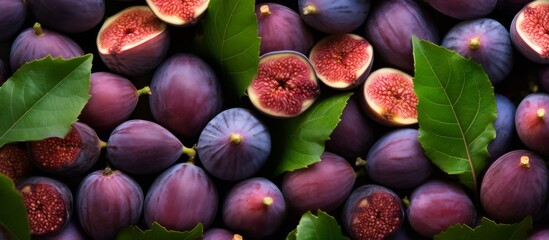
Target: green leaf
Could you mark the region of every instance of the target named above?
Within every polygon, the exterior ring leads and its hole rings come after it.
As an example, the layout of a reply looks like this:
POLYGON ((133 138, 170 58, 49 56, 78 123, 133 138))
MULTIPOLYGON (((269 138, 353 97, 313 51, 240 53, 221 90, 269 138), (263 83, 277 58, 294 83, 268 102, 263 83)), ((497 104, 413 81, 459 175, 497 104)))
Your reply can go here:
POLYGON ((302 216, 296 229, 288 234, 286 240, 346 240, 350 239, 342 234, 341 228, 335 218, 324 212, 318 209, 317 216, 313 215, 310 211, 302 215, 302 216))
POLYGON ((533 227, 533 222, 530 216, 523 219, 520 223, 510 224, 498 224, 487 218, 483 217, 479 226, 478 226, 473 229, 466 225, 459 224, 450 227, 445 231, 434 236, 434 240, 483 240, 487 239, 510 240, 522 240, 528 238, 528 233, 533 227))
POLYGON ((16 188, 12 180, 0 172, 0 197, 1 201, 0 208, 0 239, 4 239, 3 236, 7 239, 16 239, 23 240, 30 239, 30 228, 27 217, 26 208, 24 204, 22 195, 20 193, 16 188))
POLYGON ((343 93, 323 99, 319 99, 306 111, 299 116, 287 119, 282 119, 276 122, 276 128, 273 132, 273 158, 280 161, 276 163, 275 174, 278 175, 286 171, 291 171, 306 167, 316 162, 320 161, 320 157, 324 150, 325 146, 324 144, 340 121, 340 117, 346 104, 352 93, 343 93))
POLYGON ((72 123, 76 122, 78 116, 89 99, 89 80, 91 72, 92 60, 92 54, 66 60, 59 58, 54 59, 50 56, 24 64, 19 70, 0 87, 0 143, 0 147, 10 142, 38 140, 50 137, 64 137, 69 131, 72 123))
POLYGON ((176 231, 168 230, 156 222, 153 222, 151 229, 144 231, 138 227, 134 225, 125 228, 119 232, 116 238, 118 240, 146 240, 150 239, 163 240, 198 240, 202 239, 204 229, 202 224, 198 224, 191 230, 182 232, 176 231))
POLYGON ((477 177, 485 167, 488 156, 487 146, 491 140, 495 138, 495 131, 493 125, 497 112, 495 99, 492 85, 482 67, 477 63, 443 47, 413 37, 413 48, 415 64, 414 90, 419 100, 418 106, 419 140, 430 160, 445 172, 452 175, 459 175, 460 181, 474 191, 478 190, 477 177))

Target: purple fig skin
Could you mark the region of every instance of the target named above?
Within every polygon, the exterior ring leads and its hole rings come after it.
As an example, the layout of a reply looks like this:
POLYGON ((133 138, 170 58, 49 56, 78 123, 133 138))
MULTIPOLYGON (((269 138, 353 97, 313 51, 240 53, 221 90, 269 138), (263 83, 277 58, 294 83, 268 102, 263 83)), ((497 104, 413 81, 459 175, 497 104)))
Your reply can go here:
POLYGON ((199 167, 191 163, 179 163, 166 170, 157 177, 151 186, 145 198, 144 217, 145 223, 150 227, 153 221, 155 221, 170 230, 185 231, 193 229, 200 222, 206 230, 212 223, 216 215, 218 203, 218 196, 216 187, 205 171, 199 167))
POLYGON ((299 214, 302 214, 308 211, 315 212, 319 209, 325 212, 331 212, 341 205, 349 195, 353 189, 356 177, 354 170, 347 160, 335 154, 328 152, 324 152, 321 156, 319 161, 307 167, 290 172, 285 173, 282 181, 281 190, 289 206, 299 214))
POLYGON ((336 1, 328 0, 298 0, 298 7, 301 17, 307 24, 315 29, 325 33, 333 34, 344 33, 350 33, 359 27, 366 19, 370 10, 370 0, 340 0, 336 1))
POLYGON ((41 27, 39 23, 36 23, 33 27, 22 30, 12 44, 10 51, 10 64, 12 72, 14 72, 22 65, 27 62, 43 58, 50 55, 54 58, 59 57, 67 59, 84 55, 84 52, 77 42, 62 33, 41 27))
POLYGON ((112 131, 107 143, 107 157, 114 168, 119 169, 127 173, 140 175, 157 173, 166 169, 175 163, 183 153, 183 145, 175 135, 160 125, 151 121, 139 119, 132 119, 124 122, 118 126, 112 131))
POLYGON ((536 229, 529 235, 528 240, 544 240, 549 239, 549 228, 545 227, 546 228, 540 228, 536 229))
POLYGON ((286 50, 292 50, 307 54, 314 43, 314 38, 313 33, 309 26, 305 24, 298 13, 285 5, 270 2, 268 3, 257 3, 255 6, 255 11, 258 23, 258 36, 261 37, 260 48, 260 55, 273 51, 286 50))
POLYGON ((441 45, 454 51, 465 57, 469 57, 482 65, 493 85, 500 83, 507 77, 513 67, 513 47, 508 30, 499 22, 490 18, 480 18, 472 20, 463 21, 451 28, 443 38, 441 45))
POLYGON ((474 19, 484 17, 491 13, 496 7, 498 0, 456 0, 452 1, 440 0, 425 0, 429 5, 438 11, 447 16, 457 19, 466 20, 470 19, 474 19))
POLYGON ((243 234, 243 236, 253 239, 262 239, 275 233, 281 225, 285 219, 286 213, 286 204, 283 195, 278 186, 268 179, 261 177, 249 178, 238 183, 228 192, 223 204, 222 215, 223 221, 230 229, 243 234))
POLYGON ((8 71, 8 69, 5 63, 0 58, 0 86, 10 77, 8 71))
POLYGON ((242 240, 243 238, 241 235, 233 233, 233 232, 226 229, 218 228, 211 228, 205 231, 202 239, 205 240, 242 240))
POLYGON ((132 178, 120 171, 114 170, 107 168, 103 170, 96 170, 85 177, 80 184, 77 190, 77 200, 76 204, 79 218, 81 224, 86 233, 93 239, 114 239, 120 230, 138 222, 142 213, 144 198, 143 192, 139 184, 132 178))
POLYGON ((0 12, 2 13, 0 16, 0 42, 7 41, 18 33, 20 29, 23 25, 27 17, 27 7, 24 0, 0 0, 0 12))
POLYGON ((198 56, 186 53, 180 53, 170 57, 163 62, 155 72, 150 85, 152 94, 149 100, 152 115, 156 121, 171 131, 176 135, 185 139, 196 138, 209 121, 222 110, 222 93, 220 83, 213 69, 202 59, 198 56))
POLYGON ((489 143, 488 147, 488 151, 490 155, 489 159, 493 161, 505 153, 509 150, 516 136, 515 121, 516 107, 512 101, 504 95, 496 93, 495 95, 497 108, 497 117, 493 124, 496 132, 496 137, 489 143))
POLYGON ((549 173, 544 161, 540 156, 531 151, 522 149, 513 150, 501 156, 489 166, 482 180, 480 191, 480 201, 488 217, 498 222, 505 223, 515 223, 530 215, 536 220, 543 216, 544 210, 547 204, 549 182, 549 173))
POLYGON ((212 175, 220 179, 230 181, 238 181, 250 177, 255 174, 264 166, 267 161, 271 151, 271 136, 267 128, 250 110, 243 108, 230 108, 221 112, 212 119, 204 128, 200 134, 196 149, 197 153, 204 168, 212 175))
POLYGON ((439 32, 431 16, 422 5, 412 0, 389 0, 380 2, 372 9, 365 23, 365 37, 373 46, 376 59, 381 59, 391 65, 405 71, 413 71, 414 67, 412 53, 412 44, 411 39, 414 34, 418 39, 423 39, 438 44, 440 40, 439 32), (392 29, 392 31, 385 31, 385 29, 392 29))
POLYGON ((62 230, 53 235, 42 237, 34 237, 31 239, 36 240, 86 240, 90 238, 87 235, 81 227, 79 222, 74 218, 73 217, 62 230))
POLYGON ((536 93, 531 93, 522 99, 517 107, 515 117, 515 125, 517 134, 520 140, 527 148, 536 152, 542 155, 549 156, 549 149, 547 146, 547 142, 549 142, 549 94, 541 92, 536 93))
POLYGON ((513 45, 518 51, 521 54, 526 58, 533 62, 543 64, 549 63, 549 49, 545 32, 546 27, 544 19, 549 11, 549 0, 536 0, 538 1, 533 1, 524 6, 519 12, 517 12, 512 21, 510 27, 510 35, 513 45))
POLYGON ((39 22, 40 22, 45 26, 58 31, 70 33, 78 33, 88 31, 100 23, 105 14, 105 0, 82 0, 78 1, 68 0, 57 0, 54 2, 46 0, 25 0, 32 16, 39 22))

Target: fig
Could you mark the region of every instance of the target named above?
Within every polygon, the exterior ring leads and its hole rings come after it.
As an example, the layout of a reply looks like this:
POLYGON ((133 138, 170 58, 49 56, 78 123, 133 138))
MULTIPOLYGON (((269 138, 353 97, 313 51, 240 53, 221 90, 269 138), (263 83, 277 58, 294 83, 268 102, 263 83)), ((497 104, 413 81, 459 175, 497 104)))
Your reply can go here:
POLYGON ((497 117, 493 124, 496 132, 496 137, 489 143, 488 147, 488 151, 490 155, 490 159, 494 160, 508 151, 511 147, 516 136, 515 123, 516 106, 514 104, 511 100, 502 94, 497 93, 495 94, 497 109, 497 117))
POLYGON ((544 155, 549 155, 549 149, 546 144, 549 140, 549 119, 548 115, 549 107, 549 94, 541 92, 536 93, 531 93, 522 99, 517 107, 515 117, 515 125, 517 134, 521 142, 529 149, 544 155))
POLYGON ((158 18, 159 18, 163 21, 173 25, 182 27, 195 25, 201 17, 206 11, 208 7, 210 0, 187 0, 183 1, 177 0, 146 0, 147 4, 158 18))
POLYGON ((55 174, 59 176, 78 176, 89 170, 98 160, 104 143, 99 138, 94 130, 86 124, 80 122, 76 122, 71 125, 71 130, 63 138, 57 137, 51 137, 40 140, 27 142, 33 165, 46 172, 55 174))
POLYGON ((20 146, 17 144, 13 143, 11 144, 7 144, 1 147, 0 148, 0 173, 4 174, 9 178, 15 183, 22 179, 29 177, 31 173, 32 167, 31 156, 29 155, 25 146, 20 146))
POLYGON ((404 217, 404 208, 400 199, 396 193, 385 187, 373 184, 367 184, 354 189, 345 202, 342 211, 342 224, 352 238, 357 240, 376 239, 385 239, 396 233, 403 223, 404 217))
POLYGON ((480 190, 480 202, 487 216, 495 221, 503 223, 515 223, 530 215, 536 220, 542 216, 547 204, 548 197, 549 177, 549 172, 542 157, 531 151, 523 149, 517 149, 506 153, 493 162, 488 168, 482 180, 480 190))
POLYGON ((260 57, 257 75, 253 78, 247 89, 248 96, 253 106, 261 112, 269 116, 277 118, 291 118, 299 115, 308 109, 316 100, 320 94, 320 89, 314 69, 306 56, 298 52, 289 50, 275 51, 265 54, 260 57))
POLYGON ((42 0, 25 0, 32 16, 39 22, 48 28, 63 32, 72 33, 79 33, 87 31, 93 28, 99 24, 105 15, 105 0, 82 0, 78 1, 68 0, 58 0, 54 1, 42 0))
POLYGON ((362 97, 361 104, 366 114, 376 121, 387 126, 409 126, 417 123, 417 109, 418 99, 413 89, 413 78, 408 74, 395 68, 385 67, 373 71, 367 78, 362 86, 362 97))
POLYGON ((108 167, 102 170, 97 170, 90 173, 82 180, 77 190, 76 204, 80 222, 86 233, 93 239, 114 239, 119 231, 123 228, 137 223, 140 219, 143 207, 144 197, 143 192, 139 184, 132 178, 120 171, 113 170, 108 167))
POLYGON ((144 221, 150 227, 154 221, 171 230, 184 231, 193 229, 199 223, 203 224, 204 229, 208 229, 212 223, 216 215, 218 203, 218 197, 216 187, 205 171, 199 167, 191 163, 179 163, 172 166, 157 176, 149 189, 145 198, 144 215, 144 221))
POLYGON ((249 178, 238 183, 228 192, 223 204, 222 214, 223 222, 232 230, 243 233, 244 238, 248 237, 252 239, 262 239, 275 233, 284 221, 286 214, 286 206, 284 198, 278 186, 268 179, 261 177, 249 178))
POLYGON ((255 174, 264 166, 270 155, 271 149, 271 136, 267 128, 250 110, 243 108, 229 108, 216 115, 204 128, 200 134, 196 149, 197 153, 204 168, 212 175, 222 180, 235 181, 250 177, 255 174))
POLYGON ((22 194, 24 205, 26 206, 27 216, 29 223, 31 236, 44 236, 56 234, 64 228, 72 218, 73 208, 73 196, 69 188, 63 182, 49 177, 39 176, 33 176, 22 180, 17 185, 17 189, 22 194))
POLYGON ((481 18, 486 16, 492 12, 496 7, 498 0, 456 0, 452 1, 438 0, 425 0, 425 2, 438 11, 443 14, 450 17, 457 19, 465 20, 481 18))
POLYGON ((3 12, 0 16, 0 42, 7 41, 18 33, 20 29, 23 25, 28 15, 27 11, 27 7, 25 1, 17 0, 0 0, 0 12, 3 12))
POLYGON ((42 237, 33 237, 32 240, 87 240, 88 236, 84 231, 80 225, 80 224, 75 218, 71 218, 71 222, 70 220, 65 227, 58 232, 53 235, 50 235, 42 237))
POLYGON ((340 0, 336 1, 328 0, 299 0, 297 1, 301 16, 306 23, 315 29, 325 33, 350 33, 359 27, 367 18, 370 8, 370 0, 340 0))
POLYGON ((260 55, 273 51, 288 50, 293 50, 306 55, 314 43, 314 38, 313 33, 309 26, 305 23, 298 13, 292 9, 282 4, 268 2, 266 3, 257 3, 255 6, 255 12, 258 23, 258 35, 261 39, 260 46, 260 55))
POLYGON ((513 46, 510 39, 509 33, 505 27, 499 22, 490 18, 478 18, 480 19, 469 20, 460 22, 448 31, 442 40, 441 45, 455 51, 465 57, 471 58, 482 65, 492 84, 498 84, 508 76, 513 66, 513 46))
POLYGON ((549 239, 549 228, 545 227, 540 227, 536 229, 533 230, 529 236, 528 240, 542 240, 549 239))
POLYGON ((207 123, 217 114, 221 111, 223 102, 220 82, 210 65, 197 55, 186 53, 181 53, 173 55, 164 61, 156 70, 150 84, 152 94, 149 100, 149 104, 154 120, 164 126, 178 136, 187 139, 193 139, 198 136, 207 123))
POLYGON ((547 25, 545 21, 546 16, 549 12, 549 0, 537 0, 531 2, 526 5, 518 12, 517 12, 512 21, 510 27, 510 36, 512 43, 517 50, 521 54, 526 58, 536 63, 545 64, 549 63, 549 48, 548 46, 549 38, 546 33, 547 25))
POLYGON ((114 72, 123 75, 132 76, 141 75, 150 72, 160 64, 166 56, 170 43, 170 36, 167 24, 158 18, 149 7, 138 5, 128 7, 109 17, 104 21, 97 35, 96 42, 99 55, 105 65, 114 72))
POLYGON ((19 34, 13 42, 10 51, 10 64, 12 72, 14 72, 22 65, 27 62, 43 58, 49 55, 55 58, 60 57, 66 59, 84 55, 84 52, 77 42, 65 35, 56 31, 50 30, 42 27, 40 23, 35 23, 32 28, 27 28, 21 32, 19 34))
POLYGON ((234 233, 226 229, 220 228, 211 228, 205 231, 202 239, 205 240, 241 240, 244 238, 240 235, 234 233))
POLYGON ((372 67, 374 54, 372 45, 365 39, 357 34, 348 33, 346 34, 339 34, 326 36, 314 44, 310 52, 309 57, 311 63, 319 80, 331 88, 346 90, 352 89, 362 84, 370 72, 372 67))

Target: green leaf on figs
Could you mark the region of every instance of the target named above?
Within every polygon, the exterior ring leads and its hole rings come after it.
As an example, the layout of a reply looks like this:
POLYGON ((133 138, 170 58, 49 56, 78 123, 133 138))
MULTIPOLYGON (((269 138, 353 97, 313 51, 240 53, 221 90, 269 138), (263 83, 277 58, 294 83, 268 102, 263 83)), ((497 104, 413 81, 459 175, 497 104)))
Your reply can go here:
POLYGON ((92 63, 92 53, 67 60, 58 57, 54 59, 50 56, 27 63, 20 67, 0 88, 0 136, 0 147, 8 143, 22 141, 39 140, 49 137, 63 137, 69 132, 72 123, 76 122, 79 115, 89 98, 90 78, 92 63))
POLYGON ((481 218, 481 224, 473 229, 467 225, 459 224, 451 226, 446 230, 434 236, 434 240, 483 240, 487 239, 510 240, 520 240, 527 239, 529 231, 531 231, 533 227, 533 219, 529 216, 518 223, 512 224, 498 224, 491 220, 485 217, 481 218))
POLYGON ((275 130, 272 131, 273 137, 272 152, 276 161, 275 174, 278 175, 284 172, 298 169, 306 167, 316 162, 320 161, 320 157, 325 148, 325 142, 329 137, 339 122, 344 108, 352 93, 343 93, 323 99, 318 99, 310 108, 300 115, 289 119, 281 119, 276 122, 275 130))
POLYGON ((0 239, 16 239, 23 240, 30 239, 30 228, 27 217, 26 208, 24 204, 22 195, 20 193, 16 188, 12 180, 4 174, 0 173, 0 198, 2 202, 0 205, 0 239))
POLYGON ((121 230, 118 234, 116 238, 118 240, 146 240, 150 239, 165 240, 198 240, 202 239, 203 233, 203 225, 199 223, 191 230, 182 232, 178 231, 168 230, 157 222, 153 222, 151 228, 147 230, 143 231, 138 227, 134 225, 128 227, 121 230))
POLYGON ((342 234, 341 228, 335 218, 324 212, 318 209, 317 213, 318 217, 314 215, 309 211, 303 214, 296 229, 289 233, 286 240, 346 240, 350 239, 342 234))
POLYGON ((455 52, 424 40, 413 37, 413 49, 415 65, 414 90, 419 100, 418 106, 419 140, 429 159, 445 172, 451 175, 458 175, 461 182, 476 193, 478 189, 478 182, 477 178, 486 166, 489 155, 487 149, 488 143, 495 138, 495 130, 493 124, 497 114, 496 104, 493 87, 481 65, 470 59, 465 58, 455 52))

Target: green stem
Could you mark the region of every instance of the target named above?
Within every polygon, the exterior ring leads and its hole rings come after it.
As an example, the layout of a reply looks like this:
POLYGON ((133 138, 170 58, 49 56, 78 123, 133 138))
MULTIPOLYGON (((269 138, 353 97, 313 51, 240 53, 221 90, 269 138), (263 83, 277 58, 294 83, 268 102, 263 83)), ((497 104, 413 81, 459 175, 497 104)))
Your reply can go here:
POLYGON ((40 36, 44 35, 44 33, 40 23, 36 22, 33 27, 34 31, 34 33, 36 36, 40 36))
POLYGON ((143 94, 150 95, 151 95, 151 90, 149 86, 146 86, 142 88, 137 91, 138 96, 145 95, 143 94))
POLYGON ((182 152, 187 155, 189 159, 188 162, 194 164, 194 162, 196 154, 196 145, 195 145, 191 148, 189 148, 184 146, 183 145, 182 152))

